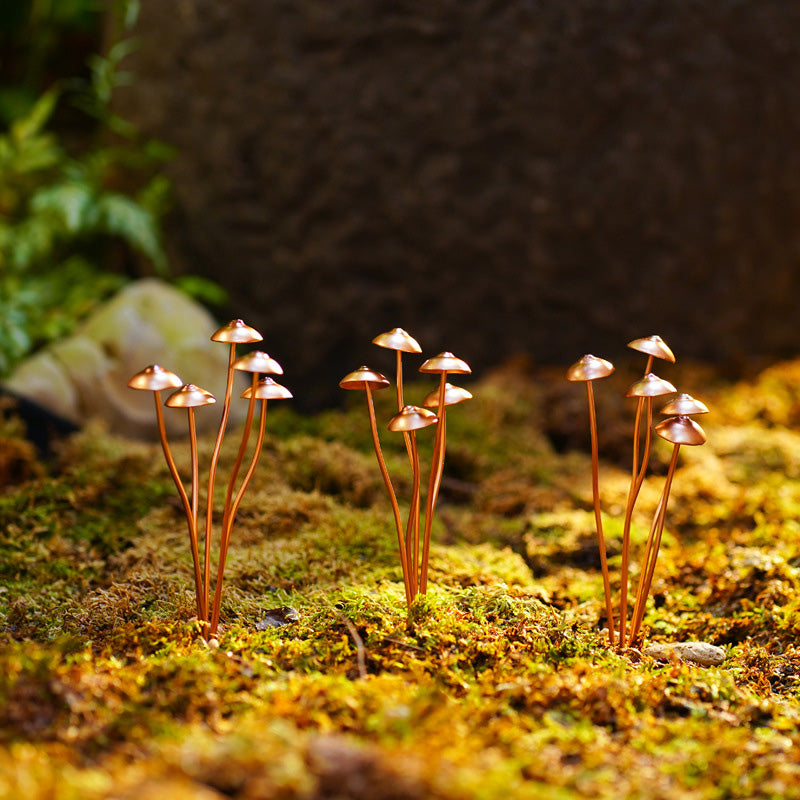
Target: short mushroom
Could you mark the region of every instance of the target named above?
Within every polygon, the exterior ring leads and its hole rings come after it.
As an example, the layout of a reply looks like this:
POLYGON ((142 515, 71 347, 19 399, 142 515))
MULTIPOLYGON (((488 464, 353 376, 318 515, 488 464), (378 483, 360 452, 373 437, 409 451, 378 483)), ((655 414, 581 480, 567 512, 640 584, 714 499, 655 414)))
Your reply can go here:
POLYGON ((388 493, 394 516, 407 603, 411 603, 411 582, 401 515, 396 496, 382 452, 377 427, 372 391, 387 388, 391 382, 383 375, 366 366, 362 366, 343 377, 339 383, 340 387, 347 390, 363 390, 366 396, 372 441, 381 474, 388 493))
POLYGON ((592 381, 606 377, 614 372, 614 367, 611 362, 587 353, 567 370, 566 377, 568 381, 586 383, 590 421, 590 434, 592 457, 592 488, 595 519, 604 589, 605 603, 610 644, 614 646, 614 623, 606 548, 603 532, 599 493, 599 467, 596 414, 592 381))
POLYGON ((202 581, 200 575, 198 537, 196 523, 191 505, 171 452, 165 428, 160 392, 167 389, 175 389, 183 385, 182 380, 174 373, 155 364, 148 366, 128 380, 128 386, 133 389, 153 391, 154 395, 157 423, 162 448, 169 470, 182 502, 187 520, 196 586, 196 593, 198 618, 202 619, 201 594, 202 581))
MULTIPOLYGON (((406 531, 406 559, 410 569, 412 600, 421 589, 420 578, 417 572, 419 564, 419 517, 421 486, 419 460, 416 439, 416 431, 437 423, 438 417, 427 409, 412 405, 406 405, 388 422, 388 430, 408 434, 411 446, 412 486, 412 499, 406 531)), ((428 530, 426 517, 426 531, 428 530)))
POLYGON ((448 373, 459 374, 468 374, 472 371, 467 363, 450 352, 446 351, 426 360, 420 367, 419 371, 425 373, 439 374, 438 402, 436 414, 439 420, 435 438, 427 500, 420 581, 420 593, 426 594, 429 549, 433 514, 442 478, 446 445, 446 410, 447 402, 446 381, 448 373))
POLYGON ((650 530, 642 563, 639 583, 632 617, 629 643, 633 643, 639 633, 644 614, 645 604, 650 592, 664 526, 669 495, 681 445, 696 446, 704 444, 708 438, 701 427, 686 415, 677 415, 669 417, 655 426, 655 431, 660 437, 673 444, 673 452, 663 490, 650 530))
MULTIPOLYGON (((192 384, 184 384, 166 399, 165 405, 172 408, 187 408, 190 438, 191 460, 191 510, 195 531, 198 531, 198 495, 199 491, 198 478, 198 463, 196 430, 194 408, 214 404, 217 400, 211 393, 192 384)), ((207 623, 208 601, 207 595, 204 591, 201 595, 202 601, 202 620, 207 623)), ((206 542, 210 533, 206 531, 206 542)))
MULTIPOLYGON (((633 511, 646 474, 650 454, 653 398, 675 393, 676 389, 673 384, 648 371, 642 378, 631 385, 626 392, 626 397, 638 397, 633 434, 633 461, 632 474, 624 516, 622 546, 621 577, 620 620, 619 641, 620 647, 624 647, 627 622, 630 545, 630 533, 633 511), (639 465, 639 442, 643 403, 645 407, 645 437, 641 465, 639 465)), ((649 352, 648 367, 657 353, 662 353, 658 357, 675 360, 671 352, 659 337, 655 336, 633 342, 629 346, 639 342, 641 346, 651 348, 642 352, 649 352)))
POLYGON ((235 517, 243 495, 253 476, 263 446, 268 400, 289 399, 294 395, 287 389, 269 376, 264 376, 258 380, 256 384, 245 389, 241 397, 252 401, 261 400, 261 407, 258 437, 250 464, 240 487, 231 505, 226 504, 226 520, 223 525, 218 562, 218 572, 212 609, 210 635, 216 634, 218 627, 221 603, 223 579, 229 545, 235 517))
POLYGON ((708 413, 709 409, 703 402, 686 393, 680 393, 672 400, 660 409, 659 413, 663 415, 674 416, 679 415, 688 416, 708 413))

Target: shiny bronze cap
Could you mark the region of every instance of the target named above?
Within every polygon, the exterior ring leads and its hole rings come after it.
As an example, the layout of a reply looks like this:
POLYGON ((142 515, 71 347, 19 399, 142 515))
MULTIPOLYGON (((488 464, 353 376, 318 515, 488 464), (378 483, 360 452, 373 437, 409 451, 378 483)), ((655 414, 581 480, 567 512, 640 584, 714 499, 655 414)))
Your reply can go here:
POLYGON ((403 329, 398 327, 380 334, 371 341, 378 346, 393 350, 414 353, 421 353, 421 348, 418 342, 409 334, 403 329))
POLYGON ((234 369, 252 373, 262 373, 283 374, 283 370, 280 364, 274 359, 262 351, 254 351, 236 359, 233 365, 234 369))
POLYGON ((578 382, 579 381, 590 381, 606 377, 614 372, 614 366, 611 362, 587 353, 580 360, 576 362, 567 370, 566 377, 568 381, 578 382))
POLYGON ((279 399, 288 399, 293 397, 292 393, 285 387, 275 381, 269 376, 264 376, 257 381, 254 393, 253 386, 248 387, 239 397, 249 399, 254 395, 256 399, 266 400, 279 399))
MULTIPOLYGON (((445 406, 457 404, 474 397, 469 391, 460 387, 448 383, 445 383, 445 397, 444 402, 445 406)), ((423 406, 430 408, 437 408, 439 404, 440 393, 438 388, 431 392, 423 399, 423 406)))
POLYGON ((260 341, 263 339, 262 335, 255 329, 247 325, 240 319, 235 319, 217 330, 210 338, 214 341, 229 343, 252 343, 260 341))
POLYGON ((390 385, 390 381, 383 375, 363 365, 356 370, 347 374, 339 383, 339 387, 349 390, 362 390, 368 387, 372 389, 381 389, 390 385))
POLYGON ((708 413, 709 409, 705 404, 686 393, 680 393, 671 401, 661 408, 659 413, 666 415, 684 415, 703 414, 708 413))
POLYGON ((689 417, 681 415, 682 416, 672 416, 656 425, 655 430, 660 437, 674 444, 695 446, 703 444, 707 441, 707 436, 701 427, 689 417))
POLYGON ((659 377, 652 373, 649 373, 641 379, 632 384, 626 392, 626 397, 655 397, 673 393, 677 391, 673 384, 659 377))
POLYGON ((408 432, 427 427, 437 422, 438 418, 434 413, 426 409, 411 405, 405 405, 402 410, 391 418, 388 425, 388 429, 393 432, 408 432))
POLYGON ((171 388, 176 388, 181 386, 183 382, 176 374, 156 364, 148 366, 143 370, 135 375, 129 380, 127 385, 131 388, 141 390, 159 391, 171 388))
POLYGON ((652 336, 636 339, 628 343, 628 347, 652 356, 674 363, 676 359, 673 353, 669 347, 659 335, 653 335, 652 336))
POLYGON ((193 384, 186 384, 168 397, 165 402, 167 406, 175 408, 189 408, 203 406, 212 404, 216 402, 216 398, 209 392, 193 384))
POLYGON ((420 366, 419 371, 426 373, 451 373, 466 374, 471 373, 471 369, 467 363, 453 355, 450 351, 446 351, 428 359, 420 366))

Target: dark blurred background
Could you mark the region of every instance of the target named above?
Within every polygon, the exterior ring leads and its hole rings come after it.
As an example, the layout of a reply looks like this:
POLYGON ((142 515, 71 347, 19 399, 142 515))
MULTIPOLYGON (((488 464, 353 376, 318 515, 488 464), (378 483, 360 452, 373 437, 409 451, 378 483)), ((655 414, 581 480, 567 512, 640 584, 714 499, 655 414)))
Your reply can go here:
POLYGON ((688 0, 672 3, 638 0, 380 2, 313 0, 140 0, 131 32, 138 45, 123 63, 135 78, 114 92, 114 109, 147 136, 173 146, 176 154, 162 168, 173 181, 174 203, 166 224, 166 250, 176 271, 202 275, 221 283, 231 295, 219 318, 242 317, 265 333, 265 348, 283 362, 301 406, 314 408, 340 400, 339 377, 364 362, 386 369, 392 363, 369 342, 379 331, 402 325, 420 340, 426 355, 450 348, 480 372, 520 353, 538 364, 568 364, 587 351, 616 360, 631 338, 659 332, 681 357, 706 360, 733 374, 798 352, 797 299, 800 295, 800 3, 688 0))

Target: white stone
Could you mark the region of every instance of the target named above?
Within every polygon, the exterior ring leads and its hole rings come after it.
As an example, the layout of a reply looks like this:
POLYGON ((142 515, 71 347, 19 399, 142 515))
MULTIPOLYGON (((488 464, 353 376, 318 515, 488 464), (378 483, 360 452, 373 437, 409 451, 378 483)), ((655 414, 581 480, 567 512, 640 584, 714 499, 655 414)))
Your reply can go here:
POLYGON ((669 659, 672 654, 682 660, 691 662, 703 666, 713 666, 721 664, 725 658, 725 652, 722 648, 703 642, 688 642, 654 644, 650 645, 643 650, 644 655, 657 659, 669 659))
MULTIPOLYGON (((218 405, 196 410, 197 431, 206 432, 216 429, 219 423, 224 395, 229 349, 227 345, 210 341, 210 336, 221 326, 206 309, 167 283, 156 279, 145 279, 131 284, 100 308, 71 336, 50 346, 23 362, 3 384, 11 391, 78 425, 82 425, 94 418, 104 419, 113 433, 147 439, 157 438, 153 394, 131 389, 126 385, 130 377, 148 365, 156 363, 178 374, 184 382, 197 384, 218 397, 218 405)), ((238 397, 249 378, 237 372, 228 425, 234 425, 245 418, 247 403, 238 397)), ((165 408, 164 417, 170 436, 188 434, 186 412, 165 408)))

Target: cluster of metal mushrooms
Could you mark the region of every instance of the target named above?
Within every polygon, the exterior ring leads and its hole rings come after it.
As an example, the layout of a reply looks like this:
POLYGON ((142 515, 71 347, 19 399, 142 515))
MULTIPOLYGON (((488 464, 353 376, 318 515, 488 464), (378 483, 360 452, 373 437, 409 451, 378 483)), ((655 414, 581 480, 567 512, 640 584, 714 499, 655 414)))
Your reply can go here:
POLYGON ((448 374, 466 374, 472 372, 467 363, 446 351, 424 361, 419 372, 439 375, 439 387, 424 398, 421 406, 406 404, 404 399, 402 353, 421 354, 421 347, 413 337, 400 327, 374 337, 373 344, 396 352, 396 387, 398 412, 387 422, 389 431, 402 433, 412 474, 412 493, 407 519, 404 527, 396 494, 381 449, 372 392, 390 386, 390 379, 364 365, 345 376, 339 383, 346 390, 360 390, 365 392, 373 444, 379 467, 392 507, 396 529, 407 604, 411 605, 417 595, 426 595, 432 519, 442 479, 446 445, 446 408, 473 397, 468 391, 447 382, 448 374), (436 425, 425 507, 424 524, 421 537, 421 474, 416 437, 416 431, 436 425))
POLYGON ((633 437, 632 471, 623 524, 620 584, 619 625, 616 631, 605 541, 603 532, 599 493, 597 425, 592 381, 606 377, 614 371, 614 366, 607 360, 587 354, 568 369, 567 380, 584 382, 587 389, 590 423, 593 502, 603 582, 609 641, 621 649, 632 646, 639 637, 647 599, 651 588, 666 517, 667 505, 681 445, 696 446, 706 442, 706 434, 691 416, 709 412, 705 404, 684 393, 678 393, 672 384, 651 372, 654 360, 658 358, 670 363, 675 363, 675 355, 659 335, 632 340, 627 346, 646 355, 647 361, 643 376, 628 388, 625 396, 637 398, 633 437), (660 500, 654 514, 642 555, 639 580, 629 621, 628 616, 629 597, 630 533, 633 511, 648 469, 653 429, 662 438, 673 444, 673 451, 660 500), (677 395, 659 410, 666 418, 653 427, 653 398, 677 395))
POLYGON ((215 331, 211 340, 229 345, 229 354, 225 395, 219 427, 209 467, 205 522, 201 529, 199 489, 199 472, 195 409, 216 403, 216 398, 209 392, 193 384, 186 384, 174 373, 158 365, 150 365, 130 379, 128 387, 153 392, 159 436, 167 464, 179 494, 187 520, 194 573, 197 613, 205 639, 215 636, 219 626, 223 579, 229 545, 236 515, 243 495, 253 476, 263 446, 268 400, 292 398, 292 393, 270 376, 284 374, 280 364, 263 351, 254 351, 236 358, 236 344, 252 344, 263 340, 259 332, 237 319, 215 331), (210 598, 211 551, 214 490, 219 457, 230 411, 234 377, 236 370, 252 374, 251 384, 241 395, 249 404, 237 456, 228 482, 220 531, 214 597, 210 598), (172 390, 164 403, 167 407, 187 410, 190 441, 191 475, 191 490, 187 492, 172 455, 166 432, 161 401, 161 391, 172 390), (245 458, 257 400, 261 403, 257 440, 244 476, 236 490, 236 483, 245 458), (204 542, 202 561, 199 553, 201 538, 204 542))

